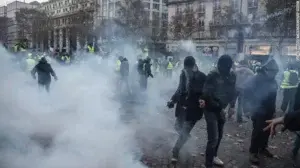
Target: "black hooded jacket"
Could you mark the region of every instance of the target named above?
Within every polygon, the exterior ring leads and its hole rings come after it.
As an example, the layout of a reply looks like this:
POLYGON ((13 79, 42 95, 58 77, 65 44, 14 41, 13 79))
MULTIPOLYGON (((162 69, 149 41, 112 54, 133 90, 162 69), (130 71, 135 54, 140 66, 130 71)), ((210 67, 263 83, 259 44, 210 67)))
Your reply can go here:
POLYGON ((251 104, 251 106, 249 110, 252 114, 252 118, 256 118, 256 117, 268 119, 272 118, 275 112, 276 106, 276 100, 278 85, 275 79, 275 77, 273 78, 269 78, 268 76, 268 72, 272 69, 278 70, 278 66, 277 66, 275 61, 271 61, 265 65, 258 71, 257 75, 256 75, 249 79, 249 81, 244 85, 243 92, 245 101, 246 101, 251 104))
POLYGON ((127 59, 128 58, 123 58, 121 61, 120 72, 122 77, 127 77, 129 74, 129 63, 127 59))
MULTIPOLYGON (((180 75, 179 85, 178 86, 176 91, 173 95, 171 99, 172 101, 177 103, 177 105, 175 115, 177 118, 181 111, 179 111, 180 107, 181 106, 182 106, 186 107, 185 114, 186 118, 185 119, 189 121, 192 120, 197 120, 201 119, 203 112, 202 114, 202 109, 199 108, 199 100, 202 95, 202 90, 206 79, 206 75, 193 67, 187 66, 185 65, 185 67, 182 71, 180 75)), ((186 60, 185 59, 185 64, 186 64, 186 60)))
POLYGON ((218 112, 225 108, 230 104, 232 108, 235 104, 236 90, 235 84, 236 86, 236 76, 234 72, 230 71, 231 68, 233 63, 232 59, 227 55, 222 55, 218 61, 218 67, 210 72, 207 76, 203 91, 204 93, 203 98, 206 102, 206 109, 211 112, 218 112), (228 73, 223 73, 226 71, 228 73))
POLYGON ((55 78, 57 78, 56 75, 51 66, 47 61, 45 58, 42 58, 39 62, 33 69, 31 72, 32 75, 35 79, 35 73, 39 74, 38 75, 38 82, 41 84, 47 84, 51 82, 51 75, 55 78))
POLYGON ((297 88, 297 91, 295 97, 294 111, 287 113, 284 118, 284 124, 285 128, 291 131, 300 131, 300 83, 297 88))

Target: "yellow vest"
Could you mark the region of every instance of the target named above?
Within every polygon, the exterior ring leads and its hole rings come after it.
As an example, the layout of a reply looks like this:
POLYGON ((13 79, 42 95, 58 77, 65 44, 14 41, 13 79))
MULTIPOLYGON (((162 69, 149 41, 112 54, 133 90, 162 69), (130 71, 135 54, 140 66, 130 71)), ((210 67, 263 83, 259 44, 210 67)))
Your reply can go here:
POLYGON ((88 46, 88 49, 90 53, 94 53, 95 51, 94 47, 88 46))
POLYGON ((16 44, 14 47, 14 52, 17 52, 18 50, 18 46, 16 44))
POLYGON ((297 88, 298 85, 291 85, 289 81, 290 75, 291 73, 289 72, 294 72, 298 74, 298 72, 294 70, 289 70, 291 71, 284 71, 284 75, 283 80, 280 87, 283 89, 296 88, 297 88))
POLYGON ((65 56, 66 59, 65 62, 67 64, 71 63, 70 62, 70 57, 69 56, 65 56))
POLYGON ((27 57, 26 62, 27 66, 26 64, 27 71, 31 71, 35 66, 36 65, 36 61, 34 59, 28 58, 27 57))
POLYGON ((121 63, 121 61, 119 60, 117 60, 116 67, 116 71, 120 71, 121 63))
POLYGON ((171 62, 169 62, 167 68, 168 70, 172 70, 173 68, 173 66, 171 62))

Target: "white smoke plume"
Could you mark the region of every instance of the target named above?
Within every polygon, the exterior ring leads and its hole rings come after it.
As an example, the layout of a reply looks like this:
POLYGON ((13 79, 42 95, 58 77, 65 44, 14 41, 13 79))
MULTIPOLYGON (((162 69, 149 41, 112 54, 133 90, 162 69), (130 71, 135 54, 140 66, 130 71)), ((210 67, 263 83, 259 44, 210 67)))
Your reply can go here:
POLYGON ((18 70, 15 65, 11 63, 10 58, 13 56, 9 54, 2 48, 0 48, 1 57, 0 60, 0 102, 1 106, 0 121, 0 158, 1 168, 80 168, 84 167, 89 168, 122 168, 126 167, 135 168, 141 168, 145 167, 135 159, 137 145, 134 135, 136 130, 124 124, 120 120, 120 103, 114 99, 116 89, 112 79, 113 73, 108 70, 95 71, 95 69, 90 68, 88 64, 79 66, 74 66, 64 67, 59 65, 53 66, 59 79, 58 81, 52 81, 51 90, 50 94, 45 93, 38 90, 37 83, 32 79, 30 75, 18 70), (51 143, 49 148, 45 150, 36 139, 45 141, 41 143, 45 145, 51 143), (52 138, 52 142, 48 140, 52 138))

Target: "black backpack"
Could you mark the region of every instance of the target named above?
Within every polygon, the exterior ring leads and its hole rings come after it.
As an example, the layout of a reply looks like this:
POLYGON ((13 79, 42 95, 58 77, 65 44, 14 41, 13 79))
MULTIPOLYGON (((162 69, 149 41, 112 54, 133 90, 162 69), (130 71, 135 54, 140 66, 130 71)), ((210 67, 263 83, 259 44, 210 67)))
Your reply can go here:
POLYGON ((298 74, 294 71, 289 71, 290 73, 289 77, 289 81, 290 85, 295 86, 293 85, 298 85, 299 78, 298 80, 298 74))

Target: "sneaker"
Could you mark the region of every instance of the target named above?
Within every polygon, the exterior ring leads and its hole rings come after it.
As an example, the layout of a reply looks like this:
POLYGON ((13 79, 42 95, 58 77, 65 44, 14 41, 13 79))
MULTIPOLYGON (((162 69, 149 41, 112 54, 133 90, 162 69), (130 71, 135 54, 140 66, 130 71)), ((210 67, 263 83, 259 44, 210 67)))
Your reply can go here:
POLYGON ((208 166, 202 165, 201 168, 214 168, 212 166, 208 166))
POLYGON ((178 161, 178 158, 174 157, 172 157, 171 160, 172 164, 173 163, 178 161))
POLYGON ((217 157, 214 157, 213 159, 213 163, 218 166, 224 166, 224 164, 222 160, 217 157))
POLYGON ((270 150, 264 149, 259 153, 263 155, 264 155, 264 156, 269 158, 273 158, 275 156, 269 151, 270 150))
POLYGON ((251 153, 249 159, 251 163, 255 164, 259 164, 260 160, 259 159, 258 154, 251 153))

